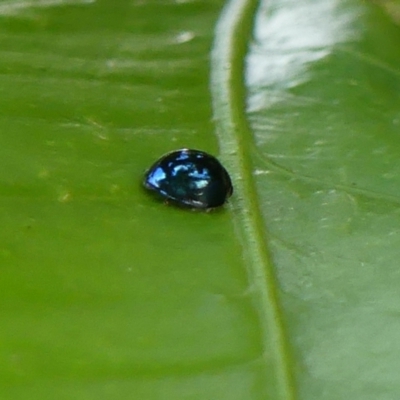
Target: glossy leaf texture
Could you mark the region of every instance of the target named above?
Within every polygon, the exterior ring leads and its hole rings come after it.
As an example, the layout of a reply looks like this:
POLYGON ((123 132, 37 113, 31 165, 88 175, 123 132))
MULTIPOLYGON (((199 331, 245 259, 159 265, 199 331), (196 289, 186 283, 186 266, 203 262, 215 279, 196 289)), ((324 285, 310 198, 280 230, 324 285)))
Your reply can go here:
POLYGON ((400 30, 392 14, 385 12, 378 3, 349 0, 322 0, 317 2, 306 0, 267 0, 262 2, 255 20, 254 39, 246 61, 247 113, 255 140, 254 171, 270 248, 278 277, 286 324, 294 355, 300 399, 359 399, 368 400, 397 398, 400 394, 399 373, 400 348, 398 339, 400 303, 399 247, 400 235, 400 148, 399 144, 400 114, 400 30))
MULTIPOLYGON (((209 80, 211 46, 223 37, 214 28, 224 5, 222 0, 1 0, 0 5, 0 148, 2 164, 0 175, 1 238, 0 243, 0 398, 7 400, 65 399, 220 400, 282 400, 391 399, 399 396, 397 324, 399 298, 397 264, 399 220, 397 185, 400 156, 397 143, 399 123, 399 29, 394 12, 387 13, 389 3, 348 0, 265 0, 257 10, 255 0, 229 0, 226 5, 244 4, 244 13, 236 18, 241 34, 232 36, 233 63, 223 73, 228 82, 230 70, 243 72, 225 100, 235 105, 235 115, 245 129, 236 131, 237 139, 228 152, 217 124, 236 125, 212 103, 209 80), (160 155, 178 148, 197 148, 218 156, 218 138, 222 157, 234 179, 234 194, 227 207, 209 214, 170 207, 148 195, 141 187, 144 172, 160 155)), ((219 67, 211 63, 211 73, 219 67)))

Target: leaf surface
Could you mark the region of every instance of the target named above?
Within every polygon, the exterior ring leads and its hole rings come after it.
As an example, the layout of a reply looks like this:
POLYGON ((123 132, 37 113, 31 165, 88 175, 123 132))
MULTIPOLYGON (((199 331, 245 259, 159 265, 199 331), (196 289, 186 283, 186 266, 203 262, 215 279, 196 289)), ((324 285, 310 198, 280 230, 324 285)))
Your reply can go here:
POLYGON ((208 56, 213 29, 221 4, 214 1, 181 3, 173 1, 112 1, 89 2, 69 1, 0 2, 1 86, 0 148, 2 163, 0 178, 2 226, 0 252, 1 277, 0 380, 2 399, 125 399, 244 398, 258 380, 260 366, 253 361, 259 354, 258 322, 250 299, 243 295, 247 287, 240 246, 233 232, 229 212, 199 213, 169 207, 145 193, 141 186, 144 171, 165 152, 182 147, 201 148, 215 154, 217 146, 213 130, 208 82, 208 56))
POLYGON ((195 400, 390 399, 399 394, 397 329, 398 299, 397 249, 399 220, 397 186, 399 163, 397 139, 399 120, 399 31, 395 17, 379 4, 351 0, 283 1, 232 0, 222 9, 223 1, 121 0, 68 0, 4 1, 0 1, 0 153, 3 164, 0 174, 1 239, 0 244, 0 397, 5 400, 48 399, 191 399, 195 400), (198 148, 220 156, 234 177, 235 193, 227 207, 211 213, 199 213, 167 206, 141 189, 142 173, 163 153, 181 147, 198 148), (210 92, 210 50, 213 45, 210 92))
POLYGON ((261 200, 261 209, 278 278, 288 331, 296 362, 300 399, 386 399, 397 397, 400 392, 398 373, 399 347, 398 342, 399 282, 398 265, 399 245, 399 136, 400 76, 399 27, 374 3, 349 0, 316 2, 307 1, 262 1, 256 17, 253 43, 247 58, 246 80, 248 89, 247 114, 255 140, 253 156, 257 190, 261 200))

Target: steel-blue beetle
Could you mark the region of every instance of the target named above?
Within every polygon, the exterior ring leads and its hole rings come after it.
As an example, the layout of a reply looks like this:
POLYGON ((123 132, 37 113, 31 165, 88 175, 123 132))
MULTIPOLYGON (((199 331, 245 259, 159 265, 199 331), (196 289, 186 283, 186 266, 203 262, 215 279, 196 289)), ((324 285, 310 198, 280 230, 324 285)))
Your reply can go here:
POLYGON ((143 183, 146 188, 156 193, 167 200, 181 206, 199 209, 209 209, 222 206, 233 193, 232 183, 229 174, 219 161, 213 156, 203 151, 190 149, 181 149, 165 154, 150 167, 145 174, 143 183))

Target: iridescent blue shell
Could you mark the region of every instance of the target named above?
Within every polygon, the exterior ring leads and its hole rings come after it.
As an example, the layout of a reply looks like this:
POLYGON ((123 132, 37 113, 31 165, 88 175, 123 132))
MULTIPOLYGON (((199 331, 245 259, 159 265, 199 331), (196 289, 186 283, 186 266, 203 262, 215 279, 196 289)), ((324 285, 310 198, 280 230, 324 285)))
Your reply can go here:
POLYGON ((223 205, 227 199, 232 195, 233 191, 231 180, 229 174, 219 161, 211 155, 202 151, 187 149, 181 149, 166 154, 153 164, 145 174, 143 183, 146 188, 156 193, 162 197, 178 205, 194 208, 203 209, 215 208, 223 205))

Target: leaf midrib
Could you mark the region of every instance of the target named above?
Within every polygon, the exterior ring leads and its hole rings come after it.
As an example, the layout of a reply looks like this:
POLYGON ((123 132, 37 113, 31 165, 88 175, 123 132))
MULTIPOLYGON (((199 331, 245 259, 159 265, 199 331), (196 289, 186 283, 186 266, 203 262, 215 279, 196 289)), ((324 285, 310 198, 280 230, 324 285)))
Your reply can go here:
POLYGON ((247 265, 251 292, 260 321, 264 358, 272 359, 272 371, 276 387, 273 400, 292 400, 296 398, 293 372, 291 367, 289 346, 281 315, 275 274, 265 242, 266 234, 252 171, 251 152, 253 137, 245 115, 246 93, 244 82, 244 62, 252 32, 252 27, 259 0, 229 0, 223 10, 217 25, 212 53, 211 76, 211 87, 216 125, 221 157, 232 174, 236 192, 231 203, 231 212, 242 243, 244 259, 247 265))

